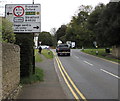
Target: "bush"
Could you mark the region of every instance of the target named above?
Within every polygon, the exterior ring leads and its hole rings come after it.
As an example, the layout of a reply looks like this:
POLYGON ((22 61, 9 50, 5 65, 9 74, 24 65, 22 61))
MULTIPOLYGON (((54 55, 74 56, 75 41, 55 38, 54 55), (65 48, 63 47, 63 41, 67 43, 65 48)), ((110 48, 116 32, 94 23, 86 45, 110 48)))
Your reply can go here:
POLYGON ((13 24, 5 18, 0 18, 0 22, 3 24, 0 24, 0 32, 2 32, 2 36, 0 34, 0 37, 2 37, 2 40, 4 42, 11 43, 15 43, 15 35, 13 31, 13 24))
POLYGON ((20 59, 21 57, 20 65, 21 63, 20 68, 20 73, 21 71, 20 76, 22 77, 26 77, 30 76, 33 72, 33 58, 34 60, 33 55, 33 34, 27 33, 29 34, 25 34, 21 33, 22 34, 16 34, 16 44, 20 46, 20 59))

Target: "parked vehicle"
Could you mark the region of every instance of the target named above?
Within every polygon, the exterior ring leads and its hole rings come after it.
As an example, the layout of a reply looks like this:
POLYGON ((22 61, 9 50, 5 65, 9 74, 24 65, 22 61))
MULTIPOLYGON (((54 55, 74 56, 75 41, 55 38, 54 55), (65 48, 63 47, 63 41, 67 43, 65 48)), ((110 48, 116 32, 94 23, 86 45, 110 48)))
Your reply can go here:
POLYGON ((41 48, 44 49, 49 49, 50 47, 46 45, 41 45, 41 48))
POLYGON ((70 47, 66 44, 59 44, 56 49, 57 54, 58 56, 62 55, 66 55, 70 56, 70 47))

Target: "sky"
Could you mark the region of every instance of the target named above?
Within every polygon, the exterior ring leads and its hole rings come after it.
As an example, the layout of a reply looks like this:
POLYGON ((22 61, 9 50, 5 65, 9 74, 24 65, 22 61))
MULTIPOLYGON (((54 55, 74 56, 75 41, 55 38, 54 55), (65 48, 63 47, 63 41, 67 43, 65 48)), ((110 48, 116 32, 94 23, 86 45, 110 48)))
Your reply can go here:
MULTIPOLYGON (((46 31, 50 32, 52 28, 54 28, 58 29, 61 25, 66 24, 68 24, 70 21, 72 17, 76 13, 80 6, 81 5, 92 5, 90 6, 94 7, 100 3, 104 3, 105 4, 109 3, 110 0, 34 0, 34 3, 37 4, 41 4, 41 31, 46 31)), ((0 15, 4 16, 5 9, 4 6, 6 4, 32 4, 33 0, 0 0, 0 15)))

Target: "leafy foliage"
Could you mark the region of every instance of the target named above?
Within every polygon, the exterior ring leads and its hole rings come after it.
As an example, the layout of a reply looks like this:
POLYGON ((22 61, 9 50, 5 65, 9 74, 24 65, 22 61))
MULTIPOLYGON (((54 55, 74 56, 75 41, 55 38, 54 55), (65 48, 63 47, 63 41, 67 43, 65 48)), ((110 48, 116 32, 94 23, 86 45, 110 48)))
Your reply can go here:
MULTIPOLYGON (((97 35, 97 31, 98 33, 97 24, 98 26, 100 16, 105 7, 105 5, 104 4, 101 4, 97 5, 90 15, 87 22, 87 27, 89 31, 90 29, 92 38, 91 40, 94 41, 98 41, 99 36, 98 38, 97 35)), ((100 28, 99 26, 98 28, 100 28)), ((103 43, 103 40, 102 41, 103 43)), ((99 42, 99 44, 100 44, 100 43, 99 42)))
MULTIPOLYGON (((119 46, 120 44, 120 23, 120 2, 111 2, 106 5, 105 5, 101 3, 96 6, 94 10, 93 11, 91 6, 87 6, 81 5, 79 8, 78 13, 73 16, 69 24, 65 25, 61 25, 61 26, 56 32, 56 29, 53 29, 53 33, 56 34, 51 37, 48 38, 49 35, 45 34, 47 32, 42 33, 40 36, 41 39, 40 40, 44 43, 45 41, 45 44, 52 43, 51 41, 52 39, 53 43, 57 43, 58 40, 60 40, 65 43, 67 41, 71 41, 76 42, 76 46, 79 47, 83 47, 81 46, 88 47, 93 47, 93 42, 96 41, 99 47, 106 47, 110 46, 115 45, 119 46)), ((50 44, 52 45, 54 44, 50 44)))
POLYGON ((89 6, 82 6, 84 5, 80 6, 78 15, 72 17, 72 19, 69 25, 68 26, 67 30, 66 31, 66 40, 68 40, 76 42, 77 47, 87 46, 91 46, 89 45, 93 42, 91 42, 91 37, 92 35, 91 30, 90 32, 87 28, 87 22, 89 15, 90 11, 91 13, 91 8, 93 7, 89 6))
POLYGON ((67 40, 65 38, 67 26, 65 25, 61 25, 61 27, 56 31, 55 38, 58 40, 56 41, 60 40, 64 42, 67 40))
POLYGON ((52 46, 53 45, 53 41, 52 36, 49 32, 41 32, 39 35, 38 40, 42 43, 40 44, 45 45, 52 46))
POLYGON ((6 19, 4 18, 2 18, 2 25, 0 25, 0 30, 2 27, 2 37, 3 41, 10 43, 14 43, 15 41, 15 35, 13 31, 13 24, 6 19))
POLYGON ((111 46, 112 45, 120 45, 120 33, 119 35, 120 31, 120 2, 109 2, 111 3, 107 4, 106 8, 104 10, 101 14, 98 22, 97 29, 98 30, 97 33, 98 41, 102 43, 103 42, 107 45, 111 46))
POLYGON ((16 43, 14 43, 20 46, 20 59, 21 57, 20 65, 21 63, 20 68, 20 76, 23 77, 29 77, 33 72, 33 58, 34 60, 33 55, 33 34, 27 33, 29 34, 22 34, 24 33, 18 34, 17 32, 16 37, 16 43))
POLYGON ((64 30, 62 26, 58 29, 56 34, 57 40, 60 39, 64 42, 67 41, 72 41, 76 42, 76 46, 79 47, 83 46, 86 47, 93 47, 93 42, 96 41, 100 47, 106 47, 110 46, 115 45, 119 46, 120 44, 120 9, 120 2, 111 2, 106 5, 105 5, 101 3, 96 6, 94 10, 93 11, 91 6, 87 6, 81 5, 79 9, 78 14, 75 14, 72 18, 72 19, 65 29, 64 30))

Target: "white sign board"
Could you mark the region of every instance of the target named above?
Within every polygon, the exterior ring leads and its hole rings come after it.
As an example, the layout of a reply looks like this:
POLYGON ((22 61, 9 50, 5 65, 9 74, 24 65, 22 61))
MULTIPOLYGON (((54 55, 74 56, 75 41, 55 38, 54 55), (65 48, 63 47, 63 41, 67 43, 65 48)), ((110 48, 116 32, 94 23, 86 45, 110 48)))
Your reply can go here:
POLYGON ((40 4, 7 4, 5 8, 6 8, 6 13, 5 11, 6 18, 10 20, 12 23, 13 21, 14 27, 14 32, 17 33, 27 33, 40 32, 41 30, 41 8, 40 4))
POLYGON ((72 42, 72 43, 71 47, 74 48, 75 46, 75 42, 72 42))

